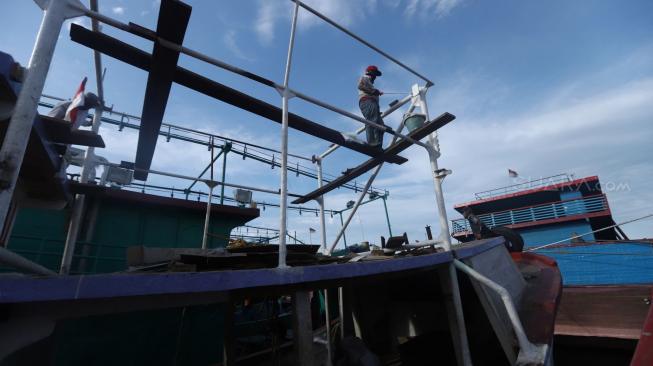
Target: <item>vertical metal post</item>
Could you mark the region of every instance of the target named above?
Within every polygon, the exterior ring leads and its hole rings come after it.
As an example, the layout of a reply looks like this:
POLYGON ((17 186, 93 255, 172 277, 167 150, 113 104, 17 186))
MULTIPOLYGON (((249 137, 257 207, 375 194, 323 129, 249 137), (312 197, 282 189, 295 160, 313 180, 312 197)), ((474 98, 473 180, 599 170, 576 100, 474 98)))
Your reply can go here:
MULTIPOLYGON (((60 270, 60 274, 67 274, 69 273, 80 229, 85 203, 85 195, 81 194, 77 194, 74 199, 70 221, 63 252, 60 270)), ((94 147, 88 147, 86 151, 85 157, 80 175, 80 183, 87 183, 90 175, 94 171, 96 166, 95 161, 94 147)), ((101 55, 98 51, 94 51, 95 68, 97 88, 97 94, 101 104, 104 104, 103 83, 101 55)), ((101 124, 102 112, 102 107, 95 109, 92 126, 92 132, 97 133, 101 124)), ((100 32, 100 26, 98 21, 93 19, 91 23, 93 31, 100 32)), ((97 0, 91 0, 90 4, 93 11, 97 11, 98 7, 97 0)))
MULTIPOLYGON (((324 194, 318 198, 319 210, 321 234, 321 242, 322 248, 326 253, 326 236, 325 213, 325 209, 324 194)), ((314 157, 315 161, 317 165, 318 183, 320 189, 323 185, 323 178, 322 159, 319 157, 314 157)))
MULTIPOLYGON (((225 143, 225 145, 223 145, 223 157, 222 174, 222 178, 221 182, 225 183, 226 175, 227 153, 230 151, 231 145, 230 143, 225 143)), ((223 184, 221 187, 221 195, 220 204, 224 204, 224 195, 225 185, 223 184)))
MULTIPOLYGON (((453 264, 449 264, 446 269, 440 270, 441 284, 444 292, 452 294, 448 296, 447 305, 447 309, 452 312, 454 316, 449 316, 453 344, 456 349, 457 361, 459 365, 471 365, 471 359, 465 324, 464 316, 462 308, 462 302, 457 277, 457 273, 453 264)), ((439 146, 437 138, 437 132, 434 132, 428 136, 430 148, 427 149, 431 167, 431 172, 433 176, 440 226, 440 236, 445 250, 451 250, 451 240, 446 213, 446 209, 442 189, 442 180, 444 176, 438 173, 438 165, 437 160, 440 155, 439 146)), ((416 83, 412 88, 413 95, 417 96, 422 113, 426 116, 426 120, 429 120, 428 108, 425 96, 427 88, 421 89, 416 83)))
MULTIPOLYGON (((202 249, 207 249, 208 243, 208 232, 210 224, 211 201, 212 201, 213 190, 215 186, 215 182, 213 181, 214 175, 213 165, 214 161, 214 146, 213 139, 211 139, 211 154, 210 177, 210 182, 205 183, 209 186, 209 192, 208 196, 204 227, 202 245, 202 249)), ((224 189, 224 183, 221 188, 224 189)))
MULTIPOLYGON (((451 250, 451 240, 442 188, 442 181, 443 177, 437 173, 439 169, 437 160, 440 156, 439 145, 437 136, 437 132, 434 132, 428 136, 429 144, 432 148, 428 149, 431 171, 434 181, 434 187, 439 217, 440 229, 440 236, 446 250, 451 250)), ((417 95, 422 113, 426 116, 426 120, 429 120, 428 108, 425 95, 427 89, 420 89, 416 83, 412 88, 413 95, 417 95)))
POLYGON ((28 71, 24 80, 0 150, 0 225, 6 221, 10 208, 13 195, 35 116, 37 112, 37 103, 42 93, 61 28, 65 19, 82 15, 84 13, 74 7, 84 8, 78 0, 58 1, 47 1, 41 0, 36 3, 44 10, 44 14, 30 59, 27 66, 28 71))
POLYGON ((281 167, 280 172, 281 176, 280 183, 280 210, 279 257, 278 268, 287 268, 286 261, 287 252, 286 245, 287 221, 287 171, 288 127, 288 101, 291 96, 289 95, 288 88, 291 64, 299 6, 296 2, 295 4, 292 21, 291 30, 286 63, 282 95, 282 120, 281 143, 281 167))
POLYGON ((389 236, 392 237, 393 234, 392 233, 390 221, 388 212, 387 203, 386 205, 387 194, 386 194, 382 196, 383 203, 385 211, 386 218, 389 232, 389 236))
MULTIPOLYGON (((345 230, 343 230, 343 240, 345 248, 347 248, 347 244, 345 230)), ((341 228, 344 228, 344 224, 342 215, 342 211, 339 212, 339 213, 341 224, 341 228)))

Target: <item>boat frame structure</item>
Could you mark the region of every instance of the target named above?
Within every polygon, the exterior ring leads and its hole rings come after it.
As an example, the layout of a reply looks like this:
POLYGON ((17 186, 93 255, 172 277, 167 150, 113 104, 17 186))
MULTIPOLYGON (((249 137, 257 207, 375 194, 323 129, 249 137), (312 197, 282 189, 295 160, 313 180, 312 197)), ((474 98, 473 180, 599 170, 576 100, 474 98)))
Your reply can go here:
MULTIPOLYGON (((186 274, 149 275, 145 277, 120 274, 52 277, 44 281, 27 278, 8 278, 1 281, 3 303, 20 304, 17 319, 0 333, 4 340, 19 328, 32 329, 1 347, 0 357, 51 332, 53 319, 70 316, 68 304, 77 304, 78 315, 89 302, 113 299, 113 307, 123 299, 135 300, 128 308, 149 308, 163 296, 171 296, 178 305, 196 301, 196 297, 183 297, 184 293, 202 294, 201 300, 234 303, 230 293, 251 290, 280 289, 292 291, 297 354, 297 364, 311 365, 313 339, 310 324, 309 289, 313 286, 339 286, 342 294, 343 283, 361 277, 371 277, 426 268, 437 269, 446 298, 450 330, 458 364, 470 366, 471 360, 457 276, 458 269, 499 297, 498 303, 503 305, 520 349, 510 362, 517 364, 542 364, 549 353, 548 345, 532 344, 526 336, 512 298, 504 287, 478 272, 463 261, 467 257, 502 246, 502 240, 479 243, 469 248, 456 249, 452 248, 441 182, 451 172, 438 166, 440 154, 437 130, 455 119, 452 114, 445 113, 431 120, 425 95, 434 82, 299 0, 291 0, 294 4, 283 83, 277 83, 181 45, 192 9, 178 0, 162 0, 157 29, 153 31, 131 23, 127 24, 98 13, 96 0, 89 10, 78 0, 34 0, 45 11, 25 78, 0 153, 0 221, 6 221, 29 136, 60 31, 66 19, 87 15, 92 21, 92 31, 72 23, 71 40, 95 50, 98 84, 101 88, 101 67, 99 55, 103 53, 149 72, 134 172, 137 179, 145 180, 150 173, 197 181, 198 178, 151 170, 150 166, 172 83, 180 84, 227 103, 280 123, 281 159, 279 191, 232 184, 230 186, 279 194, 280 206, 278 267, 274 269, 238 272, 247 280, 228 279, 230 272, 211 272, 190 276, 186 274), (286 244, 288 196, 295 196, 294 204, 316 200, 320 206, 321 244, 326 254, 332 252, 385 162, 400 164, 407 160, 397 154, 414 144, 424 148, 429 157, 440 227, 440 238, 424 243, 443 249, 442 253, 377 263, 364 263, 291 268, 286 263, 286 244), (301 10, 311 13, 425 82, 423 86, 415 84, 408 95, 384 112, 383 117, 408 104, 409 113, 418 108, 427 117, 425 125, 407 134, 403 133, 403 123, 396 129, 377 124, 291 88, 290 79, 298 15, 301 10), (313 157, 318 173, 318 186, 315 191, 301 195, 288 193, 288 128, 293 128, 333 143, 329 149, 313 157), (380 153, 365 145, 348 141, 341 133, 289 112, 289 101, 298 98, 362 123, 359 133, 366 128, 375 128, 394 136, 391 145, 380 153), (177 66, 181 53, 274 88, 280 93, 281 109, 177 66), (329 245, 326 241, 324 194, 370 171, 372 172, 335 241, 329 245), (322 170, 326 157, 341 146, 371 156, 368 160, 327 184, 323 184, 322 170), (155 42, 151 55, 101 33, 99 22, 155 42), (36 318, 32 304, 63 300, 64 307, 51 308, 52 316, 45 321, 36 318)), ((79 225, 83 198, 82 194, 76 196, 61 272, 67 274, 79 225)), ((53 276, 52 272, 28 261, 23 262, 7 249, 0 248, 1 259, 40 274, 53 276)), ((224 354, 224 365, 236 364, 227 333, 224 354)), ((84 184, 94 152, 89 148, 80 180, 84 184)), ((212 179, 198 179, 209 187, 209 197, 217 185, 229 185, 212 179)), ((94 115, 93 131, 97 132, 103 111, 99 108, 94 115)), ((327 326, 333 316, 327 311, 327 326)), ((207 212, 209 220, 211 202, 209 198, 207 212)))

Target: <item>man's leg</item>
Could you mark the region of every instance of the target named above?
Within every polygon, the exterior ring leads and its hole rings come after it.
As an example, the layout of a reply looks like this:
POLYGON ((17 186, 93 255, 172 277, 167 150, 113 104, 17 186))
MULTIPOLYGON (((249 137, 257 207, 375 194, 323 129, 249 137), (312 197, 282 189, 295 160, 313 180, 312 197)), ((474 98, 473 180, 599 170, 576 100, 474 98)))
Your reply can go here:
MULTIPOLYGON (((359 102, 359 106, 363 115, 367 120, 376 123, 380 123, 377 121, 381 121, 379 113, 379 107, 377 102, 371 99, 364 99, 359 102)), ((381 146, 381 138, 380 131, 372 126, 366 125, 366 133, 367 141, 370 146, 381 146)))

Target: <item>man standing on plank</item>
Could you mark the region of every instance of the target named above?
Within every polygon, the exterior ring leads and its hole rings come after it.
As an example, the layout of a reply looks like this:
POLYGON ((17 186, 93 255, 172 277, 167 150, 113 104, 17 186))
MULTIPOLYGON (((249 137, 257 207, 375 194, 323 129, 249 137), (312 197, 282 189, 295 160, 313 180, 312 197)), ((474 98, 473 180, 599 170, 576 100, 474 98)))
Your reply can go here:
MULTIPOLYGON (((371 65, 366 68, 365 74, 359 80, 358 84, 359 102, 359 106, 363 115, 367 120, 380 125, 384 125, 381 115, 379 104, 379 96, 384 94, 374 87, 374 82, 377 77, 382 75, 377 66, 371 65)), ((367 142, 369 146, 380 149, 382 148, 383 138, 383 131, 367 125, 366 132, 367 142)))

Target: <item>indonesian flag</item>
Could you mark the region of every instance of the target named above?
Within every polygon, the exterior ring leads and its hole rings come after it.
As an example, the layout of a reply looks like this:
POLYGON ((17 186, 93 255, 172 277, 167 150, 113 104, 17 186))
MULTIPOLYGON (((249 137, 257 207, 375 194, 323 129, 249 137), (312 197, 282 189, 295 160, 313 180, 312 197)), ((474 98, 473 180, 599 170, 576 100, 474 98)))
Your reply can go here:
POLYGON ((516 171, 509 169, 508 170, 509 177, 514 178, 518 177, 518 173, 516 171))
POLYGON ((79 107, 84 105, 84 99, 85 85, 87 81, 87 77, 84 77, 77 91, 74 96, 72 101, 65 114, 64 120, 70 121, 73 125, 73 128, 77 128, 79 127, 77 119, 79 110, 79 107))

